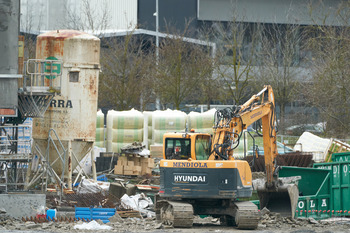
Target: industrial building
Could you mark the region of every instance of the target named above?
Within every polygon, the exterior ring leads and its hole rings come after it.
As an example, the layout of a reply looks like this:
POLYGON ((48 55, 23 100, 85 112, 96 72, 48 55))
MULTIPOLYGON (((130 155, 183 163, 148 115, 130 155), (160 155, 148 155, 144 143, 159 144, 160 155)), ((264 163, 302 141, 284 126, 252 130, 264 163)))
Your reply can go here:
MULTIPOLYGON (((143 35, 143 40, 148 40, 155 44, 157 43, 156 39, 167 35, 184 31, 187 26, 186 37, 203 41, 203 36, 199 32, 208 29, 220 31, 225 30, 231 30, 226 25, 231 22, 241 23, 247 32, 242 40, 242 52, 244 57, 254 46, 258 50, 260 45, 253 44, 250 33, 254 32, 257 24, 261 24, 267 30, 277 25, 282 31, 289 25, 300 25, 300 30, 314 24, 323 24, 331 26, 341 26, 342 22, 337 17, 337 8, 341 1, 326 1, 309 3, 308 1, 279 1, 273 0, 259 1, 255 0, 243 1, 221 0, 217 1, 213 0, 180 0, 176 1, 170 0, 157 1, 153 0, 131 1, 123 0, 117 1, 105 0, 53 1, 40 0, 32 1, 22 0, 21 5, 21 32, 37 35, 41 32, 58 28, 70 28, 88 31, 100 37, 117 37, 132 32, 136 35, 143 35), (156 26, 158 23, 158 31, 156 26)), ((295 56, 291 71, 297 80, 309 80, 312 75, 310 70, 305 63, 313 56, 309 51, 300 49, 295 56)), ((208 38, 215 46, 213 53, 221 51, 223 65, 219 70, 225 70, 223 75, 229 76, 233 72, 226 62, 233 51, 226 48, 227 44, 217 38, 208 38), (226 50, 226 58, 222 53, 226 50)), ((291 110, 298 111, 298 101, 287 106, 287 112, 291 110)), ((259 73, 259 64, 253 64, 252 68, 253 72, 259 73)), ((314 108, 307 111, 316 112, 314 108)))

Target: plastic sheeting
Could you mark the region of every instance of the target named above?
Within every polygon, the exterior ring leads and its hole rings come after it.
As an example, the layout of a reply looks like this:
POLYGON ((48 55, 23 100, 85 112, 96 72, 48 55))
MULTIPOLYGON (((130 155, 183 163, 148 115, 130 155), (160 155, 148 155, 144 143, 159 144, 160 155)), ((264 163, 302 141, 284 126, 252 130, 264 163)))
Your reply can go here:
POLYGON ((88 223, 84 223, 75 225, 74 228, 74 229, 87 230, 112 230, 112 227, 110 226, 105 225, 101 225, 95 221, 94 220, 88 223))
POLYGON ((105 147, 106 131, 104 127, 104 115, 101 110, 97 112, 96 127, 96 134, 95 145, 101 147, 105 147))
POLYGON ((129 111, 116 111, 112 110, 108 111, 107 118, 107 152, 120 152, 120 148, 128 144, 135 142, 143 142, 143 130, 144 118, 142 113, 136 110, 132 109, 129 111))
POLYGON ((109 189, 110 183, 108 182, 103 182, 99 181, 95 182, 94 180, 90 179, 84 179, 84 177, 78 187, 77 193, 79 194, 90 193, 104 193, 108 191, 109 189))
POLYGON ((152 131, 153 143, 158 145, 163 143, 163 135, 167 132, 184 132, 186 128, 186 120, 187 116, 185 112, 174 110, 166 109, 168 110, 162 111, 157 111, 153 112, 152 119, 152 131))
POLYGON ((142 213, 148 217, 153 218, 151 217, 155 217, 155 213, 152 211, 146 209, 149 208, 153 208, 153 202, 151 198, 146 196, 145 194, 141 193, 142 194, 138 194, 131 196, 126 195, 128 194, 124 194, 121 199, 121 204, 125 209, 131 208, 134 210, 136 210, 142 213))
MULTIPOLYGON (((81 167, 87 175, 92 174, 92 169, 91 154, 91 150, 79 163, 81 167)), ((102 152, 106 152, 106 150, 107 149, 95 146, 94 145, 93 151, 94 149, 94 160, 96 163, 96 157, 100 157, 100 153, 102 152)), ((74 171, 74 173, 78 173, 80 168, 79 165, 74 171)))
POLYGON ((312 152, 313 154, 313 159, 315 162, 319 162, 324 161, 324 157, 327 151, 327 149, 330 143, 330 139, 322 138, 315 135, 309 132, 304 132, 300 137, 295 145, 293 149, 296 151, 308 152, 312 152))
POLYGON ((187 117, 187 118, 189 129, 194 129, 196 133, 197 132, 207 133, 211 134, 213 133, 214 117, 216 110, 217 109, 211 109, 207 111, 202 113, 194 112, 190 112, 187 117))

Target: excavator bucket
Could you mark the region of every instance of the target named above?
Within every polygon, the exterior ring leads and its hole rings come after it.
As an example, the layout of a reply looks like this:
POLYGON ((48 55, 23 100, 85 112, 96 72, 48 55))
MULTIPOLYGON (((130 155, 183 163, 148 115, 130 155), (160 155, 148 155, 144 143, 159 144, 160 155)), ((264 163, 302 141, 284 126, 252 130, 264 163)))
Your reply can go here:
POLYGON ((266 186, 257 188, 260 203, 260 207, 262 210, 265 206, 270 212, 280 213, 282 217, 290 217, 294 218, 296 208, 299 196, 299 192, 298 188, 296 184, 287 184, 283 185, 280 185, 272 189, 266 188, 266 186))

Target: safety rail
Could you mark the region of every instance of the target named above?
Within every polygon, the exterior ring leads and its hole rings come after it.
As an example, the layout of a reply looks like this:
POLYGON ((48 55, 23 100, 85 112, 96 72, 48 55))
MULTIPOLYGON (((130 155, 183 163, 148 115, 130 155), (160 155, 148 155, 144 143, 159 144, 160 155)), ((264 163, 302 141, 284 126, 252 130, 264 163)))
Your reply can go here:
POLYGON ((52 92, 59 93, 61 89, 62 75, 62 60, 38 59, 28 59, 25 63, 25 73, 23 83, 23 91, 32 93, 35 92, 52 92))
POLYGON ((49 106, 51 101, 55 94, 59 94, 61 92, 62 72, 62 61, 60 60, 48 59, 44 60, 40 59, 30 59, 25 62, 24 67, 23 86, 19 88, 18 95, 18 107, 23 117, 43 117, 45 112, 49 106))

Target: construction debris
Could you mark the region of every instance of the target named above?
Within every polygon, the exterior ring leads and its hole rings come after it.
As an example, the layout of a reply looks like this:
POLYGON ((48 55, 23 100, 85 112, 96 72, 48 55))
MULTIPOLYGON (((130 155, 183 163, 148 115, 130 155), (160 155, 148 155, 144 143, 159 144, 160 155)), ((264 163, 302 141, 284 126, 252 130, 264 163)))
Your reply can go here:
POLYGON ((144 144, 143 146, 142 143, 138 142, 133 142, 133 143, 126 145, 121 148, 121 153, 124 154, 138 154, 144 156, 149 156, 149 150, 145 149, 146 148, 144 144))
POLYGON ((350 151, 350 145, 337 139, 331 138, 332 139, 322 138, 309 132, 304 132, 300 137, 296 143, 294 147, 295 152, 296 151, 307 152, 311 152, 313 155, 313 160, 316 162, 330 162, 331 160, 331 156, 333 153, 337 153, 350 151))
POLYGON ((93 220, 94 221, 92 221, 88 223, 84 223, 78 224, 74 226, 74 229, 85 230, 111 230, 112 228, 111 226, 103 225, 101 225, 97 222, 93 220))
MULTIPOLYGON (((308 167, 312 166, 313 160, 312 162, 313 157, 313 153, 301 152, 291 152, 293 153, 281 154, 277 155, 276 159, 278 167, 279 166, 291 166, 304 167, 308 167)), ((265 160, 264 156, 260 156, 257 158, 254 156, 248 156, 243 160, 246 160, 250 165, 251 163, 251 168, 252 172, 265 172, 265 160)))
POLYGON ((130 210, 132 211, 119 211, 117 212, 121 219, 122 218, 142 218, 142 217, 139 211, 134 211, 130 210))
POLYGON ((119 183, 112 183, 110 184, 109 195, 114 195, 112 196, 116 197, 120 199, 124 194, 130 195, 128 196, 135 195, 136 193, 136 186, 132 184, 125 184, 121 182, 119 183))
POLYGON ((146 197, 143 193, 132 196, 129 196, 126 194, 125 193, 121 199, 121 206, 125 208, 126 209, 131 208, 131 209, 139 211, 141 214, 149 218, 151 218, 155 217, 155 213, 156 212, 152 211, 154 206, 153 201, 150 199, 152 198, 146 197))
MULTIPOLYGON (((152 175, 152 169, 154 165, 155 159, 134 154, 116 155, 118 163, 115 169, 119 165, 123 165, 123 175, 117 174, 116 169, 112 175, 113 169, 102 174, 103 180, 96 182, 91 179, 82 179, 78 186, 68 192, 64 192, 61 199, 57 192, 58 187, 52 187, 53 192, 47 193, 46 198, 46 209, 56 209, 58 214, 54 217, 50 217, 41 211, 37 211, 37 215, 26 216, 19 219, 7 217, 5 209, 0 208, 0 230, 39 231, 69 232, 76 230, 104 230, 110 232, 119 232, 127 230, 128 232, 155 231, 160 228, 163 231, 173 231, 168 226, 164 226, 155 219, 155 214, 153 210, 153 203, 152 198, 159 190, 159 177, 152 175), (104 224, 102 220, 95 220, 87 218, 76 218, 73 210, 77 207, 88 207, 111 208, 115 209, 115 214, 107 219, 110 221, 104 224), (143 166, 149 169, 148 176, 141 176, 142 172, 137 172, 137 174, 128 175, 124 173, 127 167, 132 165, 133 169, 139 165, 144 172, 143 166)), ((322 228, 332 231, 346 231, 350 224, 350 220, 345 218, 330 220, 316 220, 312 218, 300 219, 285 218, 265 208, 260 211, 261 219, 258 226, 258 230, 267 230, 270 232, 275 232, 293 229, 308 229, 322 228)), ((279 165, 308 166, 313 156, 304 152, 301 156, 300 152, 283 156, 278 156, 279 165), (295 159, 299 157, 303 159, 295 159)), ((211 216, 195 216, 194 221, 194 225, 201 225, 201 231, 212 230, 216 231, 227 230, 220 225, 220 220, 211 216)), ((264 172, 253 172, 253 179, 260 178, 264 178, 264 172)), ((199 230, 194 228, 194 232, 199 232, 199 230)), ((259 162, 257 162, 257 170, 259 167, 259 162)), ((262 157, 259 157, 255 162, 262 157)), ((294 181, 297 182, 298 178, 294 181)))
POLYGON ((333 221, 329 221, 324 220, 318 221, 312 218, 300 218, 294 219, 290 217, 282 217, 277 213, 270 212, 268 209, 260 210, 261 215, 261 219, 259 224, 258 229, 274 229, 278 228, 282 231, 287 230, 298 228, 304 229, 307 228, 314 228, 314 227, 327 229, 326 230, 329 232, 342 231, 346 231, 350 225, 350 219, 347 219, 347 221, 343 221, 342 225, 340 220, 333 221))
POLYGON ((91 179, 85 179, 83 176, 82 180, 79 185, 77 191, 78 194, 93 193, 104 193, 108 191, 109 189, 110 183, 108 182, 95 181, 91 179))

